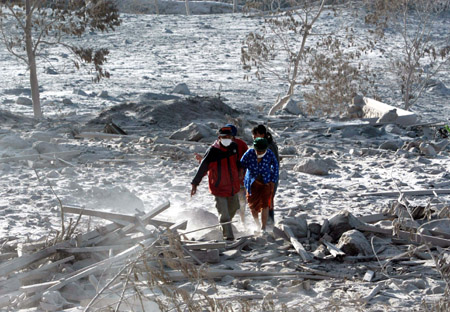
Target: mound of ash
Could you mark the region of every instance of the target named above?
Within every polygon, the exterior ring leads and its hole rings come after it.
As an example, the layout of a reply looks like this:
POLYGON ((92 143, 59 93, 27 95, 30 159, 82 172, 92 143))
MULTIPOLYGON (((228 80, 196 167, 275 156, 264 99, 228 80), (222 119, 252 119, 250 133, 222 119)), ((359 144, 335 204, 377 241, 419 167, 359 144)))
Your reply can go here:
POLYGON ((141 97, 139 102, 135 103, 125 103, 117 105, 101 112, 99 116, 89 121, 88 125, 103 125, 112 121, 121 126, 145 126, 149 127, 156 126, 160 129, 171 130, 186 126, 194 121, 222 120, 226 123, 226 116, 237 117, 239 112, 226 104, 219 98, 215 97, 197 97, 170 99, 149 99, 145 97, 141 97))

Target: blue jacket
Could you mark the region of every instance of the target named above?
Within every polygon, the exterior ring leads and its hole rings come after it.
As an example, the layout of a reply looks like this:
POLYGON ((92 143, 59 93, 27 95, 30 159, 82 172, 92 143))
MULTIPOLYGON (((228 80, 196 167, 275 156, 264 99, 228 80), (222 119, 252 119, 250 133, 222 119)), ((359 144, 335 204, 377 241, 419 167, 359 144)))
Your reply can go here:
POLYGON ((263 183, 266 184, 270 182, 278 183, 279 175, 279 167, 278 162, 274 153, 268 148, 267 151, 260 162, 257 162, 257 157, 256 152, 252 147, 242 156, 241 161, 241 166, 247 169, 244 180, 244 185, 246 188, 248 193, 251 194, 251 186, 260 174, 263 179, 263 183))

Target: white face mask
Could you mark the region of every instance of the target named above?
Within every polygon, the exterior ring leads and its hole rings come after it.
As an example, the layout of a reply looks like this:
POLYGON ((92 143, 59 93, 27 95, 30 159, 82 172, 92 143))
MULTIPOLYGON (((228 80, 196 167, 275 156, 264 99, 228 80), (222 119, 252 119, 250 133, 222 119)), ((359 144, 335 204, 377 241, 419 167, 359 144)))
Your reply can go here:
POLYGON ((231 144, 232 140, 230 139, 221 139, 221 144, 226 147, 227 147, 231 144))
POLYGON ((263 158, 267 151, 266 151, 262 154, 257 154, 257 158, 263 158))

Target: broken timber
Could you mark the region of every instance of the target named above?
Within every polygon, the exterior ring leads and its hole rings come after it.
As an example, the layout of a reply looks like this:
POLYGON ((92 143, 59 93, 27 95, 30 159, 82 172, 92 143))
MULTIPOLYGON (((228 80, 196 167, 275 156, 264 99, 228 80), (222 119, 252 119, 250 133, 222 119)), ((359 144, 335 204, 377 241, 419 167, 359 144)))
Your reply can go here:
POLYGON ((421 244, 425 243, 429 243, 435 246, 444 247, 442 248, 450 247, 450 240, 442 238, 421 234, 412 233, 405 231, 396 231, 396 236, 391 229, 385 229, 378 227, 366 224, 362 224, 357 226, 357 230, 384 234, 393 237, 397 236, 403 239, 417 243, 421 244))
POLYGON ((421 196, 427 195, 446 194, 450 194, 450 189, 428 189, 426 190, 415 190, 397 191, 379 192, 357 193, 350 194, 350 197, 377 196, 398 196, 402 194, 404 195, 421 196))
POLYGON ((297 239, 290 228, 287 226, 283 224, 282 226, 281 224, 282 229, 286 234, 289 238, 291 243, 296 251, 300 256, 304 262, 308 262, 312 260, 312 257, 309 252, 305 250, 303 246, 297 239))

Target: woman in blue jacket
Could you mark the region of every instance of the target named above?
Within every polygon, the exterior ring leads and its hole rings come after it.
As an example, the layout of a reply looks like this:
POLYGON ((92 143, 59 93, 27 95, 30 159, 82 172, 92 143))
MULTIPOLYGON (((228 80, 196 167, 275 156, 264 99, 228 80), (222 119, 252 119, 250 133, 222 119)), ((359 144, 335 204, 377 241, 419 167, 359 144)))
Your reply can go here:
POLYGON ((256 138, 253 143, 253 148, 249 149, 241 158, 241 166, 247 169, 244 180, 244 185, 247 191, 247 201, 253 217, 257 225, 265 232, 269 213, 269 210, 273 208, 272 202, 275 183, 278 181, 279 171, 279 166, 275 155, 268 147, 268 141, 264 138, 256 138), (259 220, 259 213, 261 213, 261 223, 259 220))

